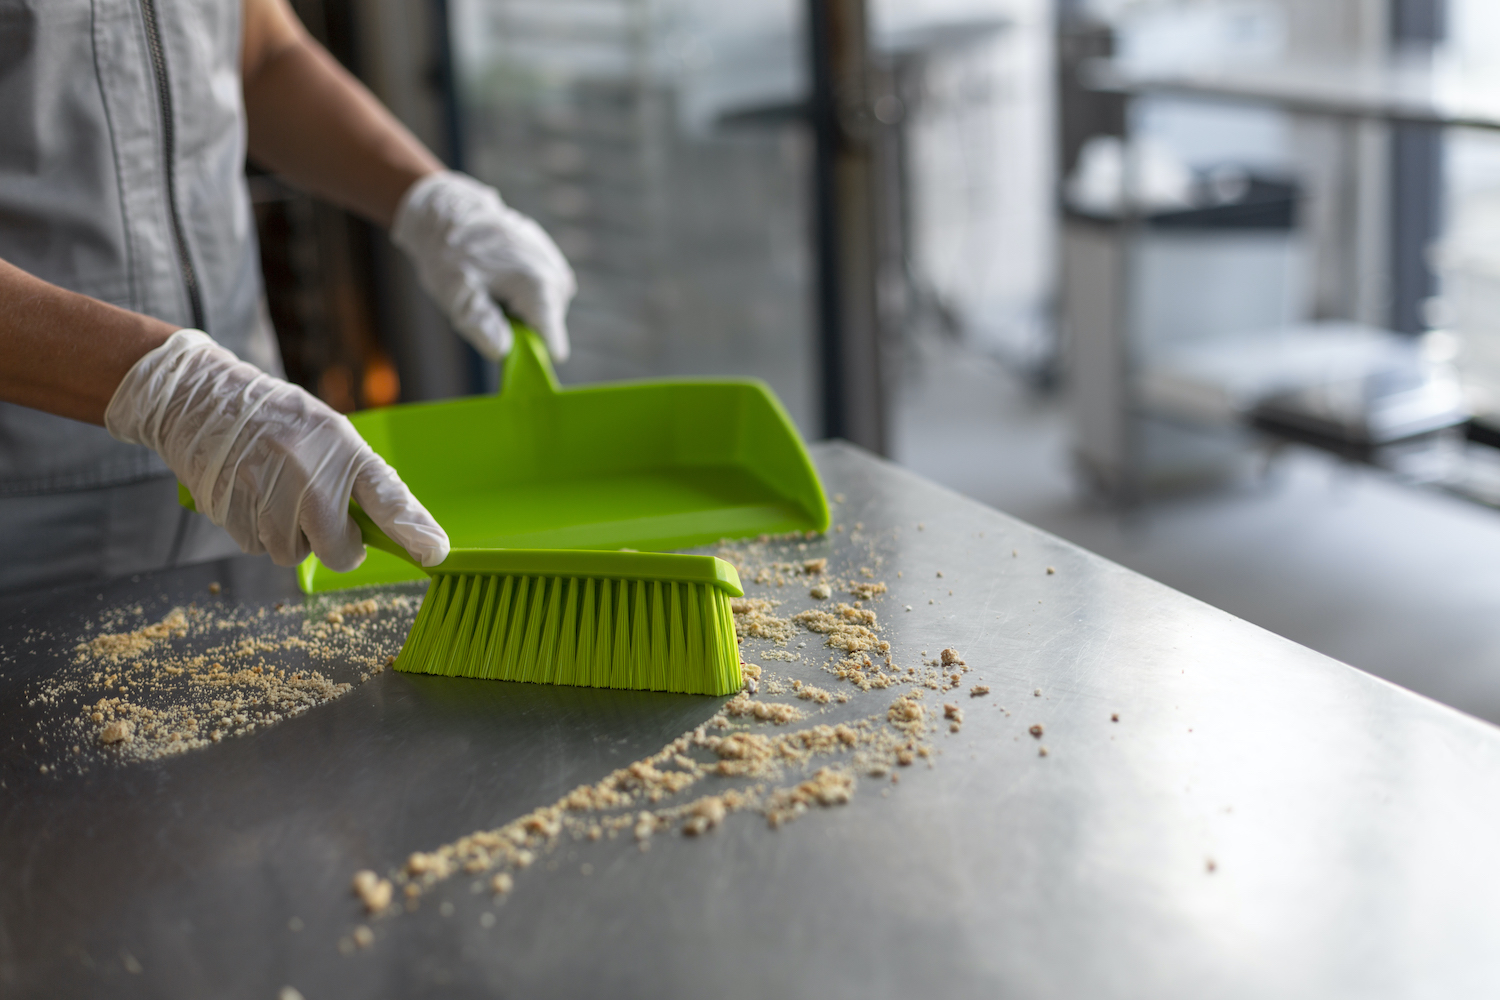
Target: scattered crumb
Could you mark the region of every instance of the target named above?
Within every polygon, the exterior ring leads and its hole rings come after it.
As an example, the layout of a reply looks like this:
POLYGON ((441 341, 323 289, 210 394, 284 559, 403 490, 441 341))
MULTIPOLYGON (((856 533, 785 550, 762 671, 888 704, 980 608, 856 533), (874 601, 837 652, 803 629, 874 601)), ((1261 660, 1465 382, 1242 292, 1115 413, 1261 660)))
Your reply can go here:
POLYGON ((495 875, 491 881, 490 885, 492 892, 498 895, 503 895, 508 893, 514 888, 514 882, 513 877, 508 873, 502 872, 495 875))
POLYGON ((377 913, 385 909, 390 905, 393 888, 391 882, 381 878, 372 870, 361 870, 354 875, 352 885, 353 889, 363 902, 368 912, 377 913))
POLYGON ((797 697, 802 700, 814 701, 820 704, 829 704, 832 700, 832 694, 826 690, 809 685, 803 685, 798 688, 797 697))
POLYGON ((985 685, 976 685, 971 688, 969 693, 971 698, 986 696, 990 693, 990 688, 985 685))
POLYGON ((1120 718, 1119 713, 1111 713, 1111 721, 1118 723, 1120 718))
POLYGON ((218 582, 211 582, 208 586, 209 594, 216 595, 221 594, 222 587, 218 582))
POLYGON ((1042 697, 1042 689, 1038 688, 1033 691, 1034 697, 1042 697))
POLYGON ((810 575, 822 574, 826 569, 828 559, 826 557, 816 559, 803 561, 802 568, 804 573, 810 575))
POLYGON ((100 733, 100 741, 106 744, 126 743, 132 739, 134 727, 130 721, 113 721, 106 725, 100 733))
POLYGON ((960 707, 955 704, 944 704, 944 718, 959 723, 963 722, 963 713, 960 707))
POLYGON ((297 990, 290 986, 286 986, 279 991, 277 1000, 304 1000, 303 995, 297 990))
POLYGON ((820 583, 810 588, 809 595, 815 599, 824 600, 830 598, 832 593, 830 586, 820 583))
POLYGON ((1213 873, 1217 870, 1217 865, 1215 860, 1211 858, 1207 858, 1205 863, 1206 873, 1213 873))
POLYGON ((373 945, 374 941, 374 937, 373 933, 369 927, 364 925, 360 925, 352 932, 352 938, 355 945, 361 949, 367 949, 373 945))
POLYGON ((1046 746, 1040 746, 1039 749, 1039 756, 1045 757, 1048 756, 1048 750, 1046 746))
POLYGON ((778 725, 784 725, 802 718, 802 713, 797 707, 789 704, 754 701, 744 692, 729 701, 724 708, 725 714, 731 717, 740 718, 748 717, 778 725))
POLYGON ((951 648, 944 648, 940 654, 941 666, 965 665, 965 662, 957 651, 951 648))
POLYGON ((735 620, 736 633, 741 638, 756 638, 769 639, 782 647, 795 631, 792 621, 774 615, 771 610, 781 602, 754 598, 736 598, 731 601, 731 607, 735 620))
POLYGON ((1047 575, 1055 575, 1056 569, 1051 566, 1047 566, 1046 571, 1047 575))
POLYGON ((1040 739, 1044 732, 1044 728, 1042 724, 1035 724, 1030 726, 1028 732, 1035 738, 1040 739))

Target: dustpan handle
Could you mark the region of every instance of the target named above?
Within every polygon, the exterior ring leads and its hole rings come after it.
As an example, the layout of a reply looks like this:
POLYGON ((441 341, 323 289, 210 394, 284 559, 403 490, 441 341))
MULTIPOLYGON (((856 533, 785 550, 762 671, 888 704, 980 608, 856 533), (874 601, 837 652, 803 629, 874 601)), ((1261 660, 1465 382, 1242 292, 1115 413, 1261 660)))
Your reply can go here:
POLYGON ((511 324, 514 335, 514 344, 504 363, 501 391, 502 398, 516 398, 554 394, 560 391, 560 385, 555 375, 546 346, 540 335, 524 324, 512 319, 511 324))

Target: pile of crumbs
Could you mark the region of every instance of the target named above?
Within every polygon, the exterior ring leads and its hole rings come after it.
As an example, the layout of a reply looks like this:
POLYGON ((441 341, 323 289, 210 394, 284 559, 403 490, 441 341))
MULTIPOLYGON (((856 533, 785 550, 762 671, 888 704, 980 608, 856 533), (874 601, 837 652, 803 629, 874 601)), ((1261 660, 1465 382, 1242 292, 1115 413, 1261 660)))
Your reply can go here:
POLYGON ((32 685, 27 702, 49 710, 42 722, 41 745, 63 748, 63 760, 52 763, 47 772, 82 771, 92 762, 151 761, 253 732, 340 697, 389 666, 405 637, 421 600, 419 592, 384 592, 357 600, 323 599, 274 607, 174 607, 159 619, 131 628, 123 627, 145 616, 141 608, 107 610, 98 617, 72 649, 71 661, 32 685))
POLYGON ((896 770, 933 757, 921 689, 899 695, 880 712, 851 721, 779 732, 778 727, 802 717, 795 705, 758 703, 742 691, 705 723, 680 736, 654 754, 495 829, 474 832, 433 850, 414 852, 389 879, 367 870, 355 874, 351 887, 370 913, 396 912, 403 903, 392 903, 395 884, 406 909, 417 910, 421 895, 454 875, 489 876, 488 883, 495 896, 510 892, 517 873, 567 843, 629 837, 647 851, 654 837, 675 830, 689 838, 707 834, 736 812, 758 813, 772 829, 786 825, 812 809, 849 803, 861 778, 893 778, 896 770), (667 802, 713 778, 733 785, 674 805, 667 802), (737 722, 746 719, 767 723, 770 728, 737 722))
MULTIPOLYGON (((537 864, 577 843, 625 839, 644 852, 664 834, 695 838, 709 835, 736 814, 758 815, 775 830, 814 810, 848 804, 862 783, 899 784, 901 770, 923 763, 934 766, 933 726, 944 725, 956 733, 964 718, 958 705, 928 706, 927 690, 956 690, 970 668, 952 647, 918 666, 897 665, 890 643, 882 638, 878 611, 868 605, 886 591, 884 583, 843 583, 830 572, 826 558, 754 560, 755 549, 768 547, 764 538, 738 550, 720 550, 752 585, 780 586, 797 577, 820 577, 856 599, 788 614, 779 613, 786 602, 748 595, 731 603, 744 659, 792 659, 780 654, 799 634, 833 653, 823 672, 852 685, 825 687, 776 674, 752 662, 741 664, 746 686, 709 719, 643 759, 496 828, 475 831, 432 850, 417 851, 384 877, 368 871, 358 873, 351 888, 370 914, 386 916, 421 909, 423 896, 456 876, 473 879, 470 889, 502 898, 514 890, 521 873, 535 866, 552 870, 558 860, 537 864), (876 690, 874 711, 855 709, 853 717, 823 722, 816 717, 876 690)), ((773 541, 797 545, 800 535, 773 541)))

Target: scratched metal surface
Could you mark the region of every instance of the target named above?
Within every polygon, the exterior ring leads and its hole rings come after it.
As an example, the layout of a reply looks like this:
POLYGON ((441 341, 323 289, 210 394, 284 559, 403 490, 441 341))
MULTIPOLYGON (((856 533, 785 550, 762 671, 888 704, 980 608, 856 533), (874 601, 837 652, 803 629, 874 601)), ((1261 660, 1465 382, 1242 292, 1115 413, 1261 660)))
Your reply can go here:
MULTIPOLYGON (((201 601, 211 579, 226 584, 220 600, 252 606, 293 596, 290 575, 242 559, 81 592, 43 594, 5 606, 0 640, 0 993, 7 997, 273 997, 288 984, 307 997, 686 996, 1360 997, 1493 995, 1500 986, 1500 851, 1500 731, 1299 647, 845 446, 815 448, 829 492, 846 495, 835 520, 875 540, 892 593, 877 602, 898 660, 955 645, 994 691, 966 704, 962 733, 937 735, 937 766, 911 768, 886 797, 866 778, 849 806, 817 811, 776 832, 746 813, 699 840, 661 834, 647 854, 625 839, 569 847, 524 873, 502 904, 454 877, 411 914, 374 922, 376 945, 346 958, 335 945, 362 917, 347 887, 356 868, 392 869, 409 853, 502 823, 652 751, 712 714, 718 700, 381 675, 344 698, 275 727, 161 762, 42 777, 26 687, 66 646, 15 656, 23 629, 45 627, 64 635, 89 603, 201 601), (1024 729, 1043 723, 1047 758, 1024 729)), ((868 561, 846 530, 808 548, 857 565, 868 561)), ((875 692, 829 713, 828 720, 871 712, 875 692)), ((766 664, 827 686, 815 664, 766 664)))

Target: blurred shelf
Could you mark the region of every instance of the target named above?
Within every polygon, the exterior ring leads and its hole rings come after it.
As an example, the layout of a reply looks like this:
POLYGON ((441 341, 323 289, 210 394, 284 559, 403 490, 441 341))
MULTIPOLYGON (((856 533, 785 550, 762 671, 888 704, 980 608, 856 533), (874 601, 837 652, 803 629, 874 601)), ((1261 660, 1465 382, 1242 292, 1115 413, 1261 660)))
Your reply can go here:
POLYGON ((1409 62, 1398 60, 1378 65, 1286 63, 1141 71, 1114 60, 1097 60, 1085 63, 1082 73, 1085 84, 1095 91, 1133 96, 1173 96, 1211 98, 1271 105, 1294 112, 1324 116, 1500 130, 1500 84, 1463 77, 1425 60, 1409 62))

